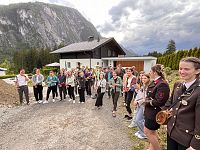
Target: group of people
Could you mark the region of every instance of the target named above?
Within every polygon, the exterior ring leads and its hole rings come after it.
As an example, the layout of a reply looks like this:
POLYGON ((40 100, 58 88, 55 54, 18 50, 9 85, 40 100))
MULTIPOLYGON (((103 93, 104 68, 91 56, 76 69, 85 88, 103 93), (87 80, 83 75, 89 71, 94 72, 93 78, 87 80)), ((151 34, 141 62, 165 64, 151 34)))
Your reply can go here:
MULTIPOLYGON (((57 95, 57 89, 59 89, 60 100, 66 99, 66 96, 69 95, 69 101, 73 101, 75 104, 75 97, 79 95, 79 103, 85 103, 85 92, 88 96, 96 99, 95 106, 99 110, 103 105, 103 98, 106 92, 108 93, 108 97, 112 98, 113 106, 112 116, 116 117, 117 106, 120 95, 124 95, 124 103, 127 113, 124 117, 128 120, 131 120, 130 128, 137 127, 139 131, 134 134, 141 139, 148 139, 149 143, 149 150, 161 150, 157 133, 156 131, 160 128, 160 124, 156 120, 157 113, 164 109, 169 111, 169 119, 167 125, 167 150, 200 150, 200 122, 197 116, 200 115, 200 83, 199 79, 200 71, 200 60, 194 56, 181 59, 179 66, 179 72, 181 80, 174 84, 174 87, 170 95, 170 89, 168 83, 164 75, 163 66, 159 64, 152 66, 149 74, 142 71, 138 73, 134 66, 124 69, 119 64, 115 70, 113 67, 107 68, 90 69, 83 67, 83 68, 68 70, 62 69, 58 75, 55 75, 53 71, 50 71, 49 75, 45 81, 48 86, 46 100, 43 102, 43 88, 44 76, 41 74, 39 69, 36 70, 36 74, 32 76, 32 81, 35 99, 39 103, 48 103, 50 93, 52 92, 52 101, 55 102, 55 98, 57 95), (131 105, 133 100, 134 112, 131 105)), ((25 94, 27 104, 29 104, 28 90, 27 82, 29 79, 25 75, 24 69, 20 69, 20 73, 16 78, 16 84, 18 88, 21 104, 23 101, 23 91, 25 94)))
POLYGON ((138 128, 138 132, 134 133, 138 138, 143 139, 147 138, 149 142, 149 150, 161 150, 161 149, 157 133, 156 131, 160 128, 160 124, 157 115, 161 110, 165 110, 168 114, 166 121, 167 129, 167 150, 200 150, 200 121, 198 117, 200 114, 200 82, 199 78, 200 72, 200 59, 193 57, 189 57, 180 59, 179 68, 179 74, 181 80, 176 82, 171 93, 169 87, 168 82, 165 78, 162 65, 157 64, 151 67, 151 70, 149 74, 145 74, 144 72, 140 72, 139 78, 141 87, 137 89, 134 105, 136 108, 132 121, 129 127, 132 128, 136 125, 138 128))

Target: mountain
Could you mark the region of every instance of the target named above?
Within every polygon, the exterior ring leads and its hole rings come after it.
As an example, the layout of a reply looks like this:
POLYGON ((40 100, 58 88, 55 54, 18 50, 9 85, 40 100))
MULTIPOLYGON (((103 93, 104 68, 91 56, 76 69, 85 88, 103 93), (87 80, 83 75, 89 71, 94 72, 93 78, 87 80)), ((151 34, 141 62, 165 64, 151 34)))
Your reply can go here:
POLYGON ((76 42, 84 41, 88 39, 89 36, 93 36, 98 39, 99 34, 93 25, 82 16, 76 9, 67 7, 50 4, 43 3, 39 2, 33 2, 35 3, 28 2, 30 3, 23 3, 13 4, 5 6, 3 5, 0 6, 0 54, 5 53, 10 54, 10 51, 15 50, 26 48, 45 48, 43 47, 54 48, 56 44, 58 46, 61 42, 65 45, 76 42))
POLYGON ((129 50, 124 47, 121 45, 120 45, 125 53, 126 53, 125 57, 131 57, 138 56, 133 50, 129 50))

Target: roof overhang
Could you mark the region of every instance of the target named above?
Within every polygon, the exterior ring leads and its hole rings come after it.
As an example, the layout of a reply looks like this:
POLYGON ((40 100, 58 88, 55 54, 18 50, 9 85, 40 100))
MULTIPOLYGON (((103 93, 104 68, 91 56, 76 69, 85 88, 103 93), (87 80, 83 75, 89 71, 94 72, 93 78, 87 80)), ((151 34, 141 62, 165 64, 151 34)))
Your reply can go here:
POLYGON ((126 61, 139 60, 157 60, 157 58, 155 57, 109 57, 107 58, 100 58, 103 60, 116 60, 114 61, 121 60, 122 62, 122 60, 126 61))
POLYGON ((0 71, 7 71, 7 69, 5 68, 0 68, 0 71))
POLYGON ((100 40, 100 42, 93 41, 89 42, 87 41, 82 42, 76 43, 73 43, 67 46, 61 48, 50 53, 55 54, 71 53, 72 53, 88 51, 93 51, 93 50, 105 45, 109 43, 110 42, 114 42, 115 46, 119 49, 121 55, 125 55, 126 54, 123 49, 116 41, 113 37, 111 38, 102 39, 103 41, 100 40), (81 49, 81 45, 78 44, 82 44, 81 43, 83 44, 84 42, 84 49, 81 49), (90 46, 89 45, 89 44, 93 43, 91 42, 95 42, 94 45, 90 46), (88 48, 86 47, 85 46, 86 43, 87 46, 87 42, 88 42, 88 46, 89 46, 88 48), (77 49, 73 47, 76 47, 76 44, 78 45, 77 48, 77 49))

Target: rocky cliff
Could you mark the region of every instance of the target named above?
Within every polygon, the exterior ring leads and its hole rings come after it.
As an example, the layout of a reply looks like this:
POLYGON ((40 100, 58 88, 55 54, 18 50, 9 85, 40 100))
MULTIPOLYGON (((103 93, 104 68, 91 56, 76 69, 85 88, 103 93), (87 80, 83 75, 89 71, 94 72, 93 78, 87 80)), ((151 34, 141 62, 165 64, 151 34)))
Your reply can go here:
POLYGON ((98 33, 94 26, 81 15, 77 10, 72 8, 55 5, 38 2, 33 3, 26 3, 14 4, 6 6, 0 6, 0 54, 8 50, 13 49, 18 50, 24 48, 32 48, 32 47, 36 48, 47 47, 52 48, 56 45, 58 45, 63 42, 66 45, 74 42, 85 41, 88 37, 92 35, 97 38, 98 37, 98 33))

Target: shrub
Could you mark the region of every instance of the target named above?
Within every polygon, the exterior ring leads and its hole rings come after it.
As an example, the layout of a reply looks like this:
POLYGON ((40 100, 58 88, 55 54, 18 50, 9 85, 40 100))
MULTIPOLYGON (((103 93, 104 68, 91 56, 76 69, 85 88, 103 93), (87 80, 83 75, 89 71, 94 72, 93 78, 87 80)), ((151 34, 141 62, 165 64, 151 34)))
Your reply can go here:
POLYGON ((0 76, 0 79, 5 79, 15 77, 17 75, 2 75, 4 76, 0 76))
POLYGON ((58 68, 48 67, 43 67, 41 70, 41 72, 45 77, 49 75, 49 73, 51 70, 55 72, 53 73, 57 73, 59 69, 58 68))
POLYGON ((164 71, 167 76, 171 74, 172 72, 171 68, 170 67, 166 67, 164 70, 164 71))

